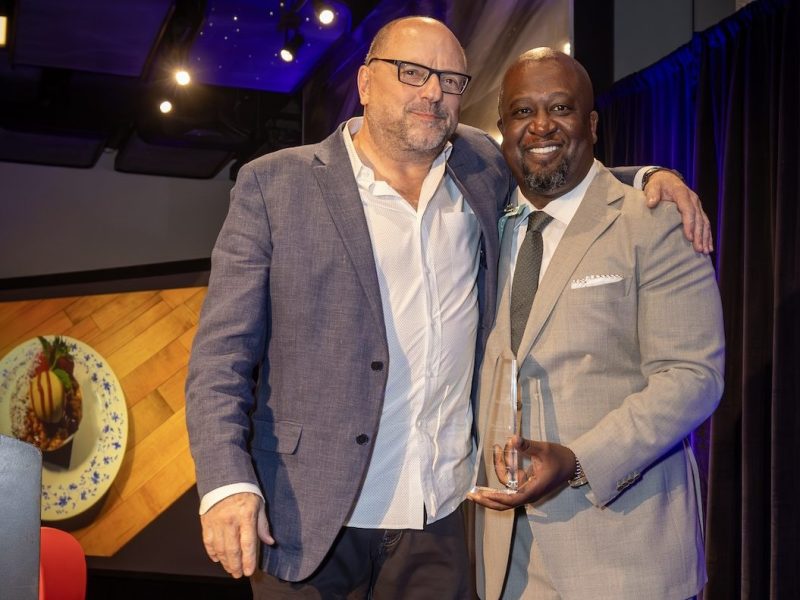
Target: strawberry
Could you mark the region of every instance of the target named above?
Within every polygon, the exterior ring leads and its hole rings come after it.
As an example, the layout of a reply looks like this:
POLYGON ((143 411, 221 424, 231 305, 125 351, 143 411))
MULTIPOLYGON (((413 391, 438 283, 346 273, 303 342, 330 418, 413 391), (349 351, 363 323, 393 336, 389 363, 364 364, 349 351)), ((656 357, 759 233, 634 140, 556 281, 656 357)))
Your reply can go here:
POLYGON ((56 361, 54 368, 62 369, 70 375, 72 376, 74 371, 74 360, 71 356, 67 355, 68 356, 60 356, 56 361))
POLYGON ((36 356, 34 360, 34 378, 41 373, 46 371, 50 368, 46 357, 43 352, 39 352, 36 356))

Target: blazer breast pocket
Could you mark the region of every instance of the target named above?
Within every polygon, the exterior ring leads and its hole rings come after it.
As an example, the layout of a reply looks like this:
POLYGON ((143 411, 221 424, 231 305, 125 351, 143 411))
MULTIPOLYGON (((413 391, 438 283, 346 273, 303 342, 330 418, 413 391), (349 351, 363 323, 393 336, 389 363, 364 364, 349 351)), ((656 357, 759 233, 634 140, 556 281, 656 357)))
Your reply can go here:
POLYGON ((254 434, 252 442, 253 449, 284 454, 293 454, 297 448, 302 430, 302 425, 298 423, 290 421, 269 421, 262 419, 254 419, 254 434))
POLYGON ((577 287, 569 286, 564 295, 564 299, 571 304, 583 304, 606 303, 615 301, 626 296, 628 292, 628 287, 629 279, 625 278, 620 280, 598 285, 591 285, 583 287, 577 287))

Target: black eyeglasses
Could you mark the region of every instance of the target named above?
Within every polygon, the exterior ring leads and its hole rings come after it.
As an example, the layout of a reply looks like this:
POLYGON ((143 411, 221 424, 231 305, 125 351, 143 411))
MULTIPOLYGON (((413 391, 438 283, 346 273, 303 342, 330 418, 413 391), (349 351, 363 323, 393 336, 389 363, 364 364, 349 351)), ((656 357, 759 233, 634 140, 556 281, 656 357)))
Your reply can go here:
POLYGON ((376 60, 392 64, 397 66, 398 80, 402 83, 417 87, 422 87, 433 73, 438 76, 441 89, 445 93, 459 95, 463 94, 471 78, 470 76, 462 73, 435 70, 425 66, 406 61, 373 57, 368 61, 367 65, 376 60))

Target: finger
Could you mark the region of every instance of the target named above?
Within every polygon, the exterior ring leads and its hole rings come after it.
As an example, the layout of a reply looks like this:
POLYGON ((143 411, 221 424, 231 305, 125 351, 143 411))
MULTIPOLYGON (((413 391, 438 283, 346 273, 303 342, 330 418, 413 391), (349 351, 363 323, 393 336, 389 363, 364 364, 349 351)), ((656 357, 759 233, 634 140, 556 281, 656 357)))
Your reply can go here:
POLYGON ((687 188, 683 188, 673 195, 677 208, 681 216, 684 234, 687 240, 695 242, 695 226, 698 220, 698 213, 697 206, 693 204, 689 195, 687 192, 687 188))
POLYGON ((503 485, 506 485, 508 481, 508 476, 506 463, 503 448, 496 444, 493 447, 493 457, 495 472, 498 479, 503 485))
POLYGON ((271 534, 268 520, 265 509, 262 507, 258 514, 257 525, 257 531, 259 539, 266 544, 270 545, 274 545, 275 541, 271 534))
POLYGON ((218 563, 220 562, 218 549, 215 546, 215 536, 212 528, 208 527, 204 524, 202 537, 204 546, 208 556, 213 562, 218 563))
POLYGON ((227 572, 235 578, 239 578, 243 575, 242 566, 242 557, 241 532, 238 526, 225 527, 224 534, 224 551, 220 557, 223 566, 227 572))
POLYGON ((647 202, 647 206, 651 208, 655 207, 659 202, 662 194, 662 190, 660 185, 656 182, 651 179, 651 180, 643 191, 645 192, 647 202))
POLYGON ((703 233, 703 229, 705 225, 706 218, 699 200, 699 198, 696 193, 690 192, 690 198, 695 208, 697 215, 694 221, 694 227, 692 240, 694 248, 697 252, 704 252, 703 233))
POLYGON ((515 435, 511 438, 510 443, 516 446, 519 451, 528 455, 530 455, 534 450, 534 442, 519 435, 515 435))
POLYGON ((244 576, 251 576, 255 570, 257 561, 258 549, 259 540, 256 527, 245 527, 241 529, 240 541, 240 545, 242 553, 242 572, 244 576))
POLYGON ((710 254, 713 250, 713 239, 710 221, 707 215, 704 212, 703 217, 703 235, 702 233, 703 241, 703 253, 710 254))
POLYGON ((502 511, 514 508, 518 505, 511 500, 517 494, 510 494, 507 492, 493 490, 489 488, 474 488, 467 496, 470 500, 487 508, 502 511))

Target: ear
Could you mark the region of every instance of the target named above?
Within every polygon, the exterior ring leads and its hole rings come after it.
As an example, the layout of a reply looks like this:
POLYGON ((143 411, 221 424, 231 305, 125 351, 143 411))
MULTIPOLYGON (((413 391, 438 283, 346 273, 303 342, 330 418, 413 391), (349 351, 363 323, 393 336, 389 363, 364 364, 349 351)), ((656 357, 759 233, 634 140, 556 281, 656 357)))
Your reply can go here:
POLYGON ((501 116, 497 121, 496 124, 497 129, 499 130, 502 135, 503 131, 503 121, 501 116))
POLYGON ((360 102, 362 106, 367 106, 369 100, 370 80, 371 74, 368 67, 365 65, 359 67, 357 78, 357 85, 359 93, 360 102))
POLYGON ((597 143, 597 135, 596 131, 599 118, 599 114, 595 111, 590 112, 590 124, 593 142, 593 143, 597 143))

